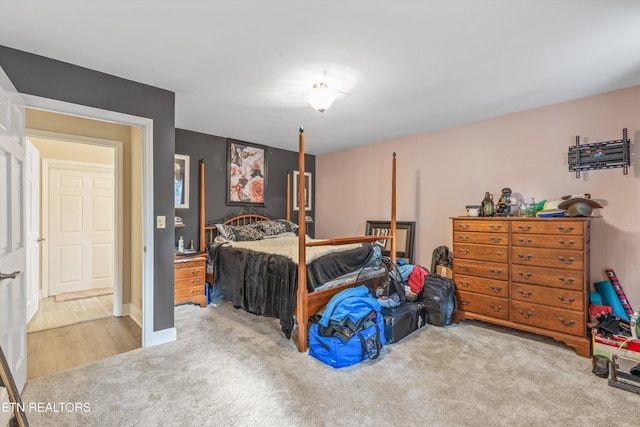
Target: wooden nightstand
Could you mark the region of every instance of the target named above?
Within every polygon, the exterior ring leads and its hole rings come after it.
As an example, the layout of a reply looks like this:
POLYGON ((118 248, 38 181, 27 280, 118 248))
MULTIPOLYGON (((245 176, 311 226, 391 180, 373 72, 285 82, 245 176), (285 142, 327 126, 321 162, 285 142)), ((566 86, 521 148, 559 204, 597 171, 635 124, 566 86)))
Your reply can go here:
POLYGON ((174 305, 186 303, 195 303, 200 305, 200 307, 206 307, 205 282, 206 262, 207 258, 206 254, 197 254, 192 256, 180 255, 175 255, 174 264, 174 305))

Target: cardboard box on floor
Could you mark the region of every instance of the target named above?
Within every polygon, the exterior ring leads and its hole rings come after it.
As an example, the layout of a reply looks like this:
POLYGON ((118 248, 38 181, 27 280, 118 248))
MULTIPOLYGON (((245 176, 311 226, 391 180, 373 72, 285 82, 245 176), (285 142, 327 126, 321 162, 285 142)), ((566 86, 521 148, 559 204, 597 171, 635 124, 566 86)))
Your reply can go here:
POLYGON ((436 268, 436 274, 447 278, 452 279, 453 274, 452 273, 452 269, 446 266, 441 265, 437 265, 436 268))

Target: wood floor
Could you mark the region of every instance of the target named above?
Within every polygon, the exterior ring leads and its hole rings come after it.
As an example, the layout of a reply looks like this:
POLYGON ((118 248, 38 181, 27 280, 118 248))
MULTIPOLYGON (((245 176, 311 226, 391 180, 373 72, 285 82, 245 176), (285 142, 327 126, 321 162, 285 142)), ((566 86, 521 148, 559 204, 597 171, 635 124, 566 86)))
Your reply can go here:
POLYGON ((69 369, 141 347, 141 328, 128 316, 117 318, 113 316, 113 294, 62 301, 55 301, 54 297, 40 299, 40 308, 27 326, 27 377, 29 379, 69 369))
POLYGON ((93 320, 101 318, 111 317, 113 313, 113 294, 98 296, 65 301, 55 301, 55 297, 44 298, 39 301, 40 308, 27 325, 27 333, 33 332, 70 325, 89 320, 93 320))
POLYGON ((141 328, 128 316, 118 318, 114 317, 89 321, 67 326, 27 334, 27 378, 29 379, 69 369, 141 347, 141 328))

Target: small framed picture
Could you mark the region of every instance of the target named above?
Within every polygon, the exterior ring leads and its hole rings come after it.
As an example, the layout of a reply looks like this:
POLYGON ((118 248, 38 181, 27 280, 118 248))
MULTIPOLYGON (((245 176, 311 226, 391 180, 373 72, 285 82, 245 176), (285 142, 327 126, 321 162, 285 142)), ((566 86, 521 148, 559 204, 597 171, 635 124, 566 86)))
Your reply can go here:
POLYGON ((189 208, 189 156, 176 154, 174 164, 174 193, 175 209, 185 209, 189 208))
MULTIPOLYGON (((304 172, 304 189, 305 211, 309 211, 312 210, 312 173, 308 172, 304 172)), ((299 171, 295 170, 293 172, 293 210, 295 211, 299 210, 298 201, 298 189, 299 171)))

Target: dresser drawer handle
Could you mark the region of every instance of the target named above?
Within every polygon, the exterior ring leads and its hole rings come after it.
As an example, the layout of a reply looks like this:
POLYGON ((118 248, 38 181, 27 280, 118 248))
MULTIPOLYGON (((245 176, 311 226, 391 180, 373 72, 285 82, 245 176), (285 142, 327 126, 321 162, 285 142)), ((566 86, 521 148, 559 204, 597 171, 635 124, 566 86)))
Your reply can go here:
POLYGON ((558 276, 558 280, 566 284, 572 284, 575 280, 575 278, 571 277, 568 280, 566 279, 562 276, 558 276))
POLYGON ((574 230, 575 229, 574 226, 569 226, 569 227, 565 229, 565 227, 561 225, 557 228, 562 232, 570 232, 574 230))
POLYGON ((533 239, 529 238, 525 241, 525 239, 523 238, 518 238, 518 240, 521 244, 526 245, 528 245, 532 243, 533 241, 533 239))
POLYGON ((497 254, 498 256, 502 256, 503 255, 502 251, 498 251, 497 254))
POLYGON ((463 236, 464 235, 459 235, 459 239, 464 241, 468 241, 470 240, 470 236, 469 235, 463 236))
POLYGON ((522 278, 525 279, 529 279, 532 275, 533 274, 529 272, 527 273, 526 274, 521 271, 518 271, 518 275, 522 278))
POLYGON ((458 268, 464 271, 469 271, 471 267, 468 265, 458 265, 458 268))
POLYGON ((497 306, 497 307, 493 304, 492 303, 488 306, 494 311, 499 312, 501 311, 503 307, 500 305, 497 306))
POLYGON ((532 293, 534 292, 530 291, 527 291, 526 294, 523 290, 519 289, 518 292, 520 294, 524 297, 527 298, 531 297, 532 293))
POLYGON ((494 242, 497 243, 501 241, 502 239, 502 237, 500 236, 497 237, 491 236, 490 235, 489 239, 494 242))
POLYGON ((459 223, 459 227, 462 229, 466 230, 470 228, 470 224, 465 224, 459 223))
POLYGON ((525 314, 523 310, 518 310, 518 313, 525 318, 529 318, 533 316, 533 313, 530 311, 529 310, 525 316, 525 314))
POLYGON ((532 254, 528 254, 525 256, 524 254, 520 253, 518 255, 519 259, 520 258, 527 261, 531 260, 533 257, 533 255, 532 254))
POLYGON ((460 286, 464 287, 468 287, 470 286, 470 282, 469 281, 465 281, 461 280, 458 282, 460 286))
POLYGON ((470 253, 470 249, 459 249, 460 254, 464 255, 468 255, 470 253))
POLYGON ((196 269, 198 270, 193 270, 191 271, 193 275, 197 275, 200 274, 201 269, 196 269))
POLYGON ((199 278, 197 279, 192 279, 191 282, 193 285, 198 284, 199 284, 200 280, 199 278))
POLYGON ((193 289, 191 290, 191 294, 198 294, 200 291, 199 287, 198 289, 193 290, 195 289, 193 289))
POLYGON ((489 287, 491 291, 493 291, 495 293, 499 293, 501 292, 503 288, 501 287, 495 287, 497 286, 490 285, 489 287))
POLYGON ((568 261, 564 259, 566 258, 562 256, 559 256, 558 259, 564 264, 571 264, 576 261, 574 257, 570 257, 568 261))
POLYGON ((466 306, 470 304, 470 300, 466 300, 460 299, 460 304, 464 306, 466 306))
POLYGON ((497 230, 501 230, 502 226, 502 224, 494 225, 495 224, 491 224, 489 225, 490 229, 497 230))
POLYGON ((534 227, 530 224, 526 226, 520 225, 518 225, 518 228, 523 231, 529 231, 534 227))
POLYGON ((575 245, 575 240, 570 240, 568 243, 564 241, 566 240, 561 239, 558 241, 560 245, 567 247, 569 247, 575 245))
POLYGON ((565 322, 565 319, 563 317, 559 317, 558 319, 564 326, 569 327, 575 324, 575 320, 569 320, 569 322, 565 322))
POLYGON ((498 269, 490 268, 489 270, 492 274, 496 275, 500 275, 502 273, 502 269, 498 269))
POLYGON ((562 296, 558 296, 559 300, 564 304, 571 304, 575 301, 574 298, 569 298, 568 301, 565 301, 565 298, 562 296))

